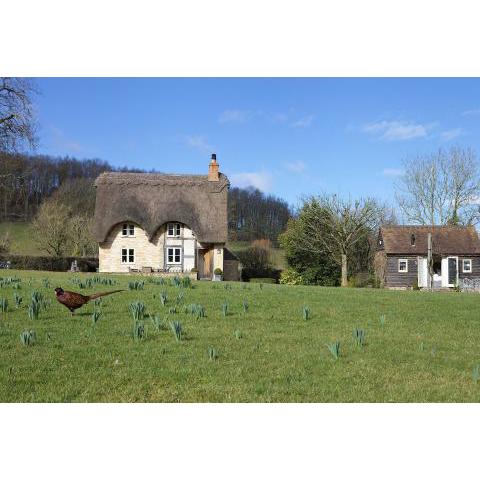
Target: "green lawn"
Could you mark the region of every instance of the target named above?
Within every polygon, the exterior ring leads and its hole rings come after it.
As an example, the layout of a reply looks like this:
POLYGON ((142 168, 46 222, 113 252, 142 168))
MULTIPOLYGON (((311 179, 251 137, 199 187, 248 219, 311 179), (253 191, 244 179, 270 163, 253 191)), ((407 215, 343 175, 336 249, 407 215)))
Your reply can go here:
POLYGON ((0 238, 7 232, 9 233, 12 244, 11 245, 11 254, 30 255, 45 255, 45 252, 41 252, 34 240, 34 237, 31 230, 31 224, 23 222, 0 222, 0 238))
MULTIPOLYGON (((57 285, 84 293, 125 287, 134 277, 116 276, 117 284, 81 290, 71 282, 72 275, 61 273, 2 271, 3 277, 16 276, 21 279, 19 290, 7 284, 0 288, 0 297, 9 300, 8 312, 0 315, 0 402, 270 402, 448 402, 476 402, 480 400, 480 384, 472 380, 472 369, 480 360, 480 296, 473 294, 408 292, 253 284, 196 282, 189 289, 145 283, 144 290, 123 292, 104 298, 101 307, 102 315, 95 329, 90 322, 94 304, 81 308, 74 317, 54 299, 53 290, 57 285), (149 312, 181 322, 186 337, 177 342, 171 330, 156 331, 149 319, 145 318, 147 339, 134 341, 129 302, 143 300, 149 312), (26 307, 15 308, 13 298, 15 292, 28 304, 33 289, 41 291, 51 303, 36 320, 29 320, 26 307), (206 318, 196 318, 184 312, 183 305, 199 303, 206 308, 206 318), (35 329, 38 343, 29 347, 22 345, 19 334, 26 329, 35 329), (357 326, 366 331, 366 345, 362 350, 354 345, 352 331, 357 326), (328 351, 326 344, 340 340, 341 354, 337 361, 328 351), (184 295, 175 314, 167 315, 181 291, 184 295), (312 319, 303 320, 302 305, 309 305, 312 319), (158 295, 165 289, 169 300, 163 308, 158 295), (210 360, 207 353, 210 346, 218 351, 218 359, 210 360), (227 300, 229 315, 223 316, 221 306, 227 300), (242 305, 244 298, 249 303, 248 313, 244 314, 242 305), (50 279, 50 288, 43 286, 43 278, 50 279)), ((89 275, 81 274, 76 277, 84 281, 89 275)))

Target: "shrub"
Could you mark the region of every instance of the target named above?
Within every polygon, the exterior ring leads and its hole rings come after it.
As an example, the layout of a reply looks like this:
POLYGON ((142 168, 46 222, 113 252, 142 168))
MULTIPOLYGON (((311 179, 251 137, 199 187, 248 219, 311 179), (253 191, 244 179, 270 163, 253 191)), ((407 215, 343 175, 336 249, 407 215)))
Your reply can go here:
POLYGON ((222 269, 221 269, 217 267, 216 269, 215 267, 214 274, 217 275, 222 275, 223 273, 222 269))
POLYGON ((25 270, 59 271, 68 272, 73 261, 76 261, 78 267, 81 272, 95 272, 98 268, 98 258, 92 257, 61 257, 39 256, 16 255, 8 254, 0 254, 0 262, 10 262, 10 268, 14 269, 25 270))
POLYGON ((310 319, 311 312, 309 307, 305 305, 303 307, 303 319, 306 321, 310 319))
POLYGON ((187 288, 191 288, 192 286, 192 282, 190 277, 188 276, 184 276, 183 278, 182 276, 181 283, 182 287, 187 288))
POLYGON ((130 303, 129 307, 133 317, 134 321, 137 321, 143 319, 145 314, 145 305, 144 303, 139 301, 135 301, 135 302, 130 303))
POLYGON ((218 359, 218 353, 216 349, 212 347, 209 347, 207 352, 210 360, 213 361, 218 359))
POLYGON ((5 254, 9 253, 11 247, 11 243, 10 234, 8 231, 1 237, 0 238, 0 254, 5 254))
POLYGON ((332 355, 335 359, 338 359, 340 355, 340 342, 338 341, 336 341, 332 343, 326 345, 328 349, 332 355))
POLYGON ((131 281, 133 282, 129 282, 128 285, 129 290, 143 290, 144 288, 144 281, 131 281))
POLYGON ((26 346, 31 346, 35 344, 36 340, 36 332, 33 330, 25 330, 20 334, 20 338, 23 345, 26 346))
POLYGON ((472 377, 474 383, 477 384, 480 379, 480 364, 477 364, 473 366, 472 377))
POLYGON ((196 318, 197 319, 206 317, 205 308, 200 304, 192 304, 190 305, 186 305, 184 309, 185 313, 189 313, 195 316, 196 318))
POLYGON ((15 291, 13 295, 13 296, 16 308, 20 308, 20 307, 22 303, 22 297, 20 297, 15 291))
POLYGON ((100 318, 101 316, 101 312, 98 310, 94 310, 91 317, 92 321, 92 325, 95 326, 100 318))
POLYGON ((418 285, 418 280, 419 279, 415 278, 412 285, 412 289, 417 291, 420 290, 419 283, 418 285))
POLYGON ((166 291, 162 291, 160 294, 160 300, 162 304, 162 306, 165 306, 167 302, 167 298, 168 299, 166 291))
POLYGON ((271 248, 261 242, 254 242, 252 246, 242 251, 237 252, 236 254, 242 265, 242 280, 247 281, 255 277, 270 278, 279 279, 280 271, 273 268, 271 260, 271 248))
POLYGON ((182 337, 182 326, 180 322, 178 321, 172 321, 174 322, 170 322, 170 326, 173 333, 177 341, 181 341, 182 337))
POLYGON ((0 312, 5 313, 7 312, 8 308, 8 300, 4 298, 1 298, 0 301, 0 312))
POLYGON ((301 274, 300 274, 293 269, 292 268, 288 268, 288 269, 282 271, 280 275, 280 284, 293 285, 300 285, 304 284, 304 280, 301 274))
POLYGON ((361 348, 363 348, 365 344, 365 332, 364 330, 359 328, 355 328, 353 331, 353 335, 354 341, 357 346, 361 348))
POLYGON ((149 315, 151 321, 155 329, 159 332, 162 330, 164 330, 166 327, 165 322, 161 319, 159 315, 149 315))
POLYGON ((133 328, 133 336, 135 340, 141 340, 146 337, 146 332, 145 327, 143 322, 136 319, 134 319, 133 328))

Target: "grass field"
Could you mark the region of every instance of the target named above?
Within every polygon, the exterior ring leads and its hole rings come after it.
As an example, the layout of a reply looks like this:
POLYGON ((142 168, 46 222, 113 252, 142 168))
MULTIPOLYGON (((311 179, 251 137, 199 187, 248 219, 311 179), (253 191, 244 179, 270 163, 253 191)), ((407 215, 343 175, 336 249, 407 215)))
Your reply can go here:
MULTIPOLYGON (((192 289, 146 283, 143 290, 129 290, 104 298, 99 308, 103 314, 93 328, 91 316, 95 306, 89 304, 72 317, 66 308, 56 302, 52 289, 57 286, 87 293, 127 287, 128 283, 141 278, 117 276, 115 285, 81 289, 68 273, 3 271, 3 277, 18 277, 20 282, 4 283, 0 291, 0 299, 8 299, 8 311, 0 314, 0 402, 375 402, 435 402, 440 401, 477 402, 480 398, 480 384, 474 381, 472 371, 480 361, 480 297, 474 294, 409 292, 232 283, 195 282, 192 289), (133 322, 129 304, 137 300, 144 302, 148 313, 181 322, 185 337, 178 342, 170 328, 157 331, 150 319, 145 317, 146 339, 133 339, 133 322), (37 320, 30 320, 27 313, 32 290, 40 291, 48 302, 37 320), (37 340, 33 346, 24 346, 19 337, 26 329, 35 329, 37 340), (183 309, 192 303, 204 305, 206 317, 197 318, 183 309), (366 341, 364 348, 356 347, 352 334, 354 328, 364 328, 366 341), (340 357, 336 360, 325 345, 340 341, 340 357), (166 306, 162 306, 159 296, 163 290, 168 295, 166 306), (23 298, 21 307, 15 308, 14 293, 23 298), (303 319, 303 305, 310 307, 310 319, 303 319), (227 302, 228 314, 223 316, 222 305, 227 302), (175 304, 179 313, 168 313, 175 304), (249 305, 246 314, 243 308, 244 299, 249 305)), ((93 275, 79 274, 74 278, 83 282, 93 275)))
POLYGON ((0 222, 0 238, 8 231, 12 242, 11 247, 11 254, 30 255, 45 255, 45 253, 40 251, 34 240, 31 229, 31 224, 23 222, 0 222))

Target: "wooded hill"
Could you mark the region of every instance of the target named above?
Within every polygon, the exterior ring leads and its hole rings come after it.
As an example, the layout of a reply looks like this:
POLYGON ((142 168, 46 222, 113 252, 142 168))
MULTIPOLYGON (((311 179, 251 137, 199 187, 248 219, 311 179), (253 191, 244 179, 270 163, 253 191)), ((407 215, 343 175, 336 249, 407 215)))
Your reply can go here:
MULTIPOLYGON (((95 201, 94 179, 102 172, 111 171, 139 172, 145 170, 114 167, 105 161, 97 159, 80 160, 72 157, 54 157, 43 155, 31 155, 4 153, 0 152, 0 221, 13 221, 30 222, 35 216, 39 207, 44 200, 54 195, 75 212, 93 216, 95 201)), ((229 236, 231 240, 249 241, 264 238, 276 243, 278 236, 284 229, 291 213, 287 202, 272 195, 266 195, 257 189, 251 188, 243 189, 234 187, 229 190, 229 236)))

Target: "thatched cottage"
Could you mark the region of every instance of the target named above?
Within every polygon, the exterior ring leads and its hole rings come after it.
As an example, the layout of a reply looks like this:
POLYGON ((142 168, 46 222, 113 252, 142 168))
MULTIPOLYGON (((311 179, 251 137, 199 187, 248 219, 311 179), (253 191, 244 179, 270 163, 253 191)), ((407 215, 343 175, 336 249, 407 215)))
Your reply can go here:
POLYGON ((132 173, 110 172, 101 174, 96 181, 96 200, 94 224, 94 234, 99 246, 99 272, 130 272, 134 271, 149 272, 186 273, 196 269, 200 278, 211 278, 215 269, 220 268, 224 273, 224 279, 238 280, 238 260, 224 247, 227 240, 227 199, 229 184, 228 178, 219 171, 219 166, 213 153, 207 175, 168 175, 152 173, 132 173))
POLYGON ((385 226, 380 228, 377 239, 375 262, 376 273, 382 285, 388 288, 407 288, 416 286, 424 288, 430 285, 430 275, 428 267, 428 234, 431 234, 433 284, 434 288, 449 288, 457 286, 463 279, 480 279, 480 243, 475 227, 447 226, 406 226, 385 226))

